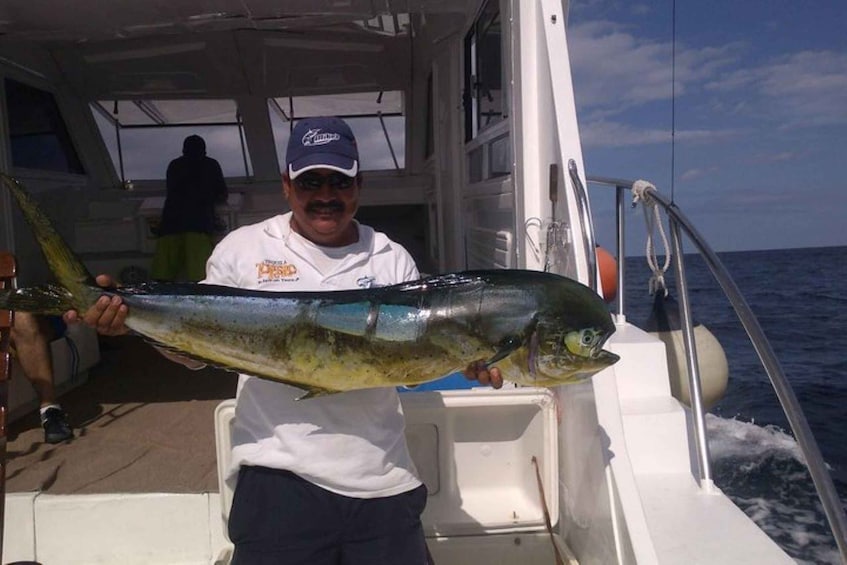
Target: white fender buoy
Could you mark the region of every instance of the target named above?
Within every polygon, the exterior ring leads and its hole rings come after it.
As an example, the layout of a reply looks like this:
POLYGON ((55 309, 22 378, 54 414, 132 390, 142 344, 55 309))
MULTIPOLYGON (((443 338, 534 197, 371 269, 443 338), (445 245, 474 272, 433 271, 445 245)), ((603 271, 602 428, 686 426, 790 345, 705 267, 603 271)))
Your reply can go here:
MULTIPOLYGON (((656 293, 652 310, 644 328, 649 333, 659 338, 665 345, 670 377, 670 384, 672 395, 690 408, 691 400, 685 346, 677 302, 660 289, 656 293)), ((716 338, 706 327, 695 320, 692 325, 698 361, 704 409, 708 410, 722 398, 727 388, 729 370, 725 352, 716 338)))

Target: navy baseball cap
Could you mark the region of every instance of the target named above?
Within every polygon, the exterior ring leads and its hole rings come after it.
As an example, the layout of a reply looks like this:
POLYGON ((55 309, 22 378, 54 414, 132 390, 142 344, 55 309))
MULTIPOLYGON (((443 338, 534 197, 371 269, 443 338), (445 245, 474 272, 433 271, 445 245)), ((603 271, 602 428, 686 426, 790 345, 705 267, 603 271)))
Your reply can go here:
POLYGON ((346 122, 336 117, 316 117, 301 119, 295 126, 289 140, 286 155, 287 168, 289 176, 292 180, 307 170, 319 168, 331 169, 352 177, 358 174, 358 152, 355 137, 346 122))

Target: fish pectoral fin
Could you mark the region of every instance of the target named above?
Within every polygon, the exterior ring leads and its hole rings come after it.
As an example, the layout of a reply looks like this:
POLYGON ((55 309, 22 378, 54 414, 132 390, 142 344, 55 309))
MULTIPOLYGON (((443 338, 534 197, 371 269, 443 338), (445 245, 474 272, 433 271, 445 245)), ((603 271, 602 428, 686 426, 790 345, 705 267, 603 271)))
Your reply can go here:
POLYGON ((334 394, 336 394, 341 391, 337 391, 318 387, 306 387, 298 384, 296 385, 292 385, 305 391, 303 395, 296 398, 297 401, 306 400, 319 397, 334 394))
POLYGON ((192 359, 206 364, 207 366, 240 374, 241 373, 249 374, 257 378, 290 386, 299 389, 303 391, 303 395, 297 397, 296 400, 303 400, 337 393, 342 391, 312 386, 304 385, 298 382, 285 380, 274 376, 264 375, 231 366, 214 361, 201 356, 189 353, 185 351, 142 335, 145 341, 154 347, 165 352, 172 353, 183 357, 192 359))
MULTIPOLYGON (((208 367, 219 369, 237 374, 242 373, 239 369, 219 363, 199 355, 192 354, 183 350, 147 337, 142 334, 137 334, 141 337, 149 344, 160 351, 160 353, 169 353, 184 358, 193 360, 204 364, 208 367)), ((174 362, 179 363, 179 360, 171 359, 174 362)))
POLYGON ((497 350, 494 355, 484 363, 489 366, 505 358, 517 349, 523 344, 523 340, 520 336, 512 335, 513 336, 508 336, 501 340, 497 347, 497 350))
MULTIPOLYGON (((195 355, 173 346, 156 340, 139 333, 135 333, 139 336, 147 343, 161 352, 166 352, 197 361, 210 365, 215 366, 214 362, 200 356, 195 355)), ((230 369, 226 367, 219 367, 225 369, 230 369)))

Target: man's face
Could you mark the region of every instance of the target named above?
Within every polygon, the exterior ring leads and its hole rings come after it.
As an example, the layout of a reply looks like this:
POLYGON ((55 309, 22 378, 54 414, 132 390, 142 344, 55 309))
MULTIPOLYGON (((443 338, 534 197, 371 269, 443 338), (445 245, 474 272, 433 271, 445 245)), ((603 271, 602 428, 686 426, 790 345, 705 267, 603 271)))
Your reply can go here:
POLYGON ((292 181, 286 174, 283 178, 284 193, 293 213, 291 224, 293 230, 316 244, 332 247, 348 245, 357 241, 358 233, 352 221, 358 207, 360 184, 357 177, 350 177, 329 169, 314 169, 303 173, 292 181))

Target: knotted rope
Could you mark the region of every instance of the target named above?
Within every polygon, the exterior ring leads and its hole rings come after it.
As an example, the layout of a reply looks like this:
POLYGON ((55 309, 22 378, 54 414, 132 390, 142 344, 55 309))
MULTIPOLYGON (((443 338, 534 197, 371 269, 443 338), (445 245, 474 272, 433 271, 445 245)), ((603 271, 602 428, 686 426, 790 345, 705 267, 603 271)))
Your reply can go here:
POLYGON ((654 185, 645 180, 638 180, 632 185, 633 201, 634 208, 639 202, 643 204, 644 216, 647 230, 646 251, 646 259, 652 274, 648 284, 648 289, 651 296, 660 290, 667 296, 668 292, 664 276, 670 265, 671 257, 668 241, 661 219, 659 205, 647 194, 651 190, 656 190, 654 185), (654 244, 654 233, 657 227, 665 257, 663 265, 660 267, 654 244))

